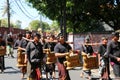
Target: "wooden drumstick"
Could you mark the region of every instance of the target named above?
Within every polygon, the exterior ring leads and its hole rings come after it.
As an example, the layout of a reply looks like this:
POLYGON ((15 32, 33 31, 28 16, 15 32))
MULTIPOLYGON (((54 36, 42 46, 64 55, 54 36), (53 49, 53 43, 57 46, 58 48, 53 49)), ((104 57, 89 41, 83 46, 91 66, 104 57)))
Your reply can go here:
POLYGON ((77 44, 84 45, 89 45, 94 46, 102 44, 103 43, 79 43, 77 44))

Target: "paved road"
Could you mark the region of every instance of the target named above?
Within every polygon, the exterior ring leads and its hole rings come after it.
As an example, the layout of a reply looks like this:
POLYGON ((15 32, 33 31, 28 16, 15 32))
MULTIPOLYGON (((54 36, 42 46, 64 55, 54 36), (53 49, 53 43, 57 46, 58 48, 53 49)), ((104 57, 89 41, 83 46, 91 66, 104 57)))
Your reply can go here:
MULTIPOLYGON (((6 70, 5 68, 4 73, 0 73, 0 80, 21 80, 20 77, 21 74, 20 71, 16 66, 17 62, 16 61, 16 54, 17 56, 16 49, 14 52, 14 56, 15 58, 7 58, 9 57, 5 56, 5 66, 6 70)), ((80 74, 81 72, 82 71, 80 67, 78 67, 72 70, 69 70, 70 75, 71 79, 72 80, 86 80, 86 78, 80 78, 80 74)), ((92 74, 93 80, 98 80, 99 76, 98 70, 96 69, 97 70, 92 70, 92 74)), ((58 77, 57 67, 56 68, 56 78, 57 76, 56 80, 59 80, 57 79, 58 77)), ((43 74, 44 79, 45 78, 45 74, 43 74)), ((25 79, 22 80, 26 80, 26 76, 25 75, 25 79)))

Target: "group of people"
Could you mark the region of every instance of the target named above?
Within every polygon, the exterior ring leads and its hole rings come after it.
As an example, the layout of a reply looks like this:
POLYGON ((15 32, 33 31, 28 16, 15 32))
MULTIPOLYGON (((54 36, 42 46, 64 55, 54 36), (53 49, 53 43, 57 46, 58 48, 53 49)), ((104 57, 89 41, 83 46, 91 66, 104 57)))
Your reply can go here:
POLYGON ((111 66, 113 69, 113 70, 116 80, 119 80, 120 78, 120 62, 119 64, 120 58, 120 42, 118 41, 120 36, 119 33, 120 32, 113 32, 111 35, 111 40, 107 41, 109 40, 105 37, 102 38, 102 44, 99 46, 98 50, 99 56, 99 60, 100 72, 101 76, 100 79, 103 80, 112 80, 110 76, 110 64, 111 66))
POLYGON ((4 72, 5 67, 4 60, 4 56, 6 53, 8 57, 10 57, 14 58, 13 53, 13 47, 14 41, 11 34, 8 34, 5 39, 4 37, 1 33, 0 35, 0 53, 1 51, 0 58, 0 64, 1 72, 4 72))
MULTIPOLYGON (((96 53, 97 53, 98 64, 99 68, 100 80, 112 80, 110 76, 110 66, 112 66, 114 74, 116 79, 114 80, 119 80, 120 78, 120 62, 119 64, 120 60, 120 42, 118 41, 120 36, 119 33, 120 32, 113 32, 110 38, 112 39, 108 40, 108 38, 104 36, 101 38, 101 43, 99 45, 98 49, 96 53)), ((90 44, 90 42, 89 38, 86 38, 85 41, 85 45, 83 45, 83 53, 84 51, 87 55, 91 56, 89 55, 93 55, 94 51, 92 47, 93 45, 94 44, 90 44)), ((82 77, 83 77, 83 73, 85 73, 89 76, 87 78, 90 80, 91 80, 91 69, 84 70, 84 65, 83 67, 83 72, 79 75, 82 77)), ((94 46, 97 45, 99 44, 95 44, 94 46)), ((83 62, 84 64, 84 59, 83 62)))
POLYGON ((70 50, 72 49, 70 45, 69 44, 65 42, 64 37, 65 36, 61 35, 56 39, 57 38, 53 35, 50 36, 46 38, 47 37, 42 36, 38 33, 31 33, 29 30, 27 33, 26 31, 26 35, 24 38, 21 33, 20 35, 19 33, 18 37, 18 41, 17 39, 14 45, 15 48, 17 48, 18 55, 17 59, 18 63, 18 69, 19 67, 22 74, 21 78, 24 78, 24 75, 27 74, 27 80, 39 80, 43 77, 41 76, 42 74, 42 67, 44 66, 42 66, 44 63, 45 70, 44 70, 46 74, 46 79, 48 79, 48 73, 50 73, 50 77, 53 79, 55 79, 55 73, 56 63, 47 64, 46 61, 47 54, 42 51, 45 49, 50 49, 50 53, 51 52, 55 53, 55 56, 58 58, 57 63, 59 75, 59 80, 70 80, 69 73, 68 75, 68 70, 66 70, 66 67, 65 67, 63 62, 65 61, 66 54, 67 56, 69 51, 70 50))
MULTIPOLYGON (((51 76, 54 80, 55 78, 55 69, 57 65, 59 76, 59 80, 71 80, 70 77, 69 73, 64 64, 64 61, 66 61, 66 56, 70 54, 67 53, 72 50, 73 51, 71 46, 70 46, 68 42, 66 42, 63 35, 59 35, 57 38, 53 35, 52 35, 47 38, 43 36, 42 36, 38 33, 33 33, 29 31, 27 31, 25 36, 21 35, 23 34, 18 34, 18 38, 15 42, 13 47, 16 49, 17 49, 17 59, 18 65, 17 65, 21 72, 22 73, 21 78, 24 78, 25 74, 27 74, 27 80, 40 80, 42 77, 42 70, 43 64, 45 65, 46 79, 48 79, 48 73, 50 73, 50 78, 51 76), (46 60, 47 54, 46 55, 43 51, 43 49, 50 49, 51 52, 55 52, 54 53, 57 58, 57 62, 56 63, 46 64, 46 60)), ((111 80, 109 64, 112 66, 115 75, 118 79, 120 76, 120 42, 118 41, 119 37, 119 33, 115 32, 111 34, 113 35, 112 36, 111 40, 108 40, 108 38, 104 36, 101 40, 102 42, 99 46, 97 53, 98 57, 99 68, 100 78, 102 80, 111 80)), ((84 52, 88 55, 93 55, 94 51, 92 47, 93 44, 90 44, 90 39, 86 37, 84 45, 82 45, 82 51, 79 50, 78 49, 79 53, 84 52)), ((2 37, 1 35, 0 37, 0 46, 5 46, 2 48, 10 49, 11 45, 13 45, 13 41, 12 39, 8 39, 9 42, 7 48, 5 42, 3 44, 2 37)), ((91 69, 84 70, 83 68, 83 71, 80 76, 84 76, 83 75, 85 72, 88 76, 87 79, 91 80, 91 69)), ((8 54, 8 56, 15 57, 11 54, 8 54)), ((7 51, 11 51, 13 50, 9 50, 7 51)), ((84 59, 83 62, 84 64, 84 59)))

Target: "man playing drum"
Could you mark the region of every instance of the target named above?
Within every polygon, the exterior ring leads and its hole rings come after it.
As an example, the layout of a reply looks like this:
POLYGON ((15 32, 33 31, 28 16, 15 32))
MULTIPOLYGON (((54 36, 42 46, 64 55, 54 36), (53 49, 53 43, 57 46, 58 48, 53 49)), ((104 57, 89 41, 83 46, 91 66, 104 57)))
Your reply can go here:
POLYGON ((2 72, 4 72, 4 67, 5 69, 4 62, 4 56, 6 52, 6 44, 4 40, 2 38, 2 34, 0 34, 0 49, 1 54, 0 52, 0 63, 1 67, 0 65, 1 71, 2 72), (1 50, 5 50, 3 51, 1 51, 1 50))
POLYGON ((26 56, 26 52, 25 54, 27 43, 28 45, 29 40, 27 40, 31 38, 31 32, 29 31, 27 32, 26 33, 26 38, 22 38, 21 43, 19 45, 18 50, 20 51, 17 51, 21 53, 19 54, 18 55, 18 63, 19 65, 18 66, 20 69, 22 73, 21 79, 22 77, 23 79, 26 72, 26 65, 27 61, 25 61, 26 59, 25 60, 26 56), (19 63, 19 61, 20 61, 20 62, 19 63))
POLYGON ((110 75, 109 61, 109 58, 106 58, 105 55, 106 50, 108 41, 107 37, 102 37, 102 44, 99 46, 98 51, 98 59, 99 65, 100 79, 103 80, 111 80, 110 75))
POLYGON ((108 43, 106 52, 106 56, 110 58, 110 64, 112 65, 114 74, 116 78, 119 78, 114 80, 120 80, 120 42, 118 42, 119 38, 119 32, 113 32, 111 36, 112 38, 113 39, 109 42, 108 43))
MULTIPOLYGON (((45 42, 45 44, 43 46, 44 49, 50 49, 50 53, 51 52, 54 52, 54 48, 57 43, 56 39, 55 41, 55 36, 53 35, 51 35, 49 40, 45 42)), ((46 63, 46 78, 48 78, 48 71, 50 73, 50 77, 53 78, 55 78, 55 63, 53 62, 48 64, 46 63)), ((46 53, 45 60, 46 62, 47 57, 46 58, 47 54, 46 53)), ((53 53, 53 54, 54 54, 55 53, 53 53)), ((54 61, 55 61, 55 60, 54 59, 54 61)))
POLYGON ((65 36, 60 35, 59 37, 59 41, 56 45, 54 49, 55 55, 58 59, 57 65, 58 67, 59 76, 59 80, 71 80, 69 74, 69 73, 64 64, 64 61, 66 61, 66 57, 65 59, 66 55, 70 55, 67 53, 72 49, 70 45, 65 42, 64 37, 65 36))
MULTIPOLYGON (((85 44, 81 47, 83 47, 83 52, 85 52, 85 54, 89 56, 94 54, 92 53, 94 52, 92 46, 87 44, 91 43, 90 42, 90 41, 89 37, 86 37, 85 40, 85 44)), ((90 80, 91 80, 91 69, 87 68, 84 66, 83 67, 83 71, 80 76, 83 77, 83 74, 86 73, 87 74, 87 78, 90 80)), ((85 63, 83 59, 83 61, 83 66, 85 63)))
POLYGON ((40 80, 41 78, 41 63, 43 59, 43 50, 42 45, 39 41, 41 37, 39 33, 35 33, 34 36, 34 37, 33 41, 30 41, 27 46, 26 48, 27 58, 28 62, 27 63, 27 80, 40 80))

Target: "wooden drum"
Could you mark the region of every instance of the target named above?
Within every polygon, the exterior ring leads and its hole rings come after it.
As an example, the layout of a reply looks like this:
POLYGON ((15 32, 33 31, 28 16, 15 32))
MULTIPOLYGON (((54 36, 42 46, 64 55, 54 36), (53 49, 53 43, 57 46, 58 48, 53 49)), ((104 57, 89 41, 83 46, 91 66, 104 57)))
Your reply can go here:
POLYGON ((0 48, 0 56, 2 56, 6 54, 6 49, 4 49, 0 48))
POLYGON ((17 57, 17 65, 18 67, 27 66, 27 65, 28 64, 24 63, 25 57, 25 52, 24 54, 21 50, 17 50, 17 54, 18 52, 17 57))
POLYGON ((56 53, 50 52, 51 53, 47 54, 47 59, 46 64, 51 64, 56 62, 57 60, 55 54, 56 53))
POLYGON ((72 54, 74 55, 70 55, 66 56, 66 62, 65 60, 64 64, 66 67, 66 69, 73 69, 71 68, 82 66, 82 62, 81 64, 79 56, 78 54, 72 54))
POLYGON ((57 60, 57 59, 54 52, 50 52, 52 51, 49 49, 43 49, 43 53, 45 53, 47 57, 46 58, 46 64, 51 64, 56 62, 57 60))
POLYGON ((98 68, 98 63, 97 56, 88 56, 86 53, 82 52, 83 60, 83 70, 95 69, 98 68))

